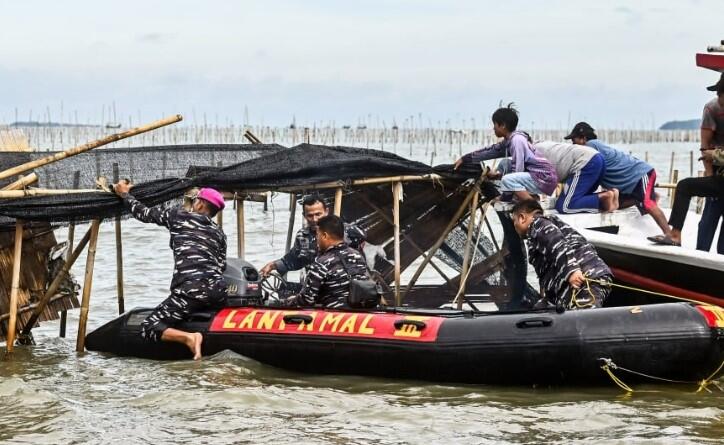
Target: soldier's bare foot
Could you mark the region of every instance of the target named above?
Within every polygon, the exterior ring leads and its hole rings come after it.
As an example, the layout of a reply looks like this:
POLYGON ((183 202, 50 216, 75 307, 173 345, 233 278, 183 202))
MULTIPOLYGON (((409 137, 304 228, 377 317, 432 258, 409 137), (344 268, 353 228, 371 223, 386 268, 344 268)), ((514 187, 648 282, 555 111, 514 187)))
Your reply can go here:
POLYGON ((191 333, 192 339, 190 347, 191 350, 194 355, 193 358, 195 360, 200 360, 202 356, 201 348, 203 340, 203 337, 201 333, 191 333))

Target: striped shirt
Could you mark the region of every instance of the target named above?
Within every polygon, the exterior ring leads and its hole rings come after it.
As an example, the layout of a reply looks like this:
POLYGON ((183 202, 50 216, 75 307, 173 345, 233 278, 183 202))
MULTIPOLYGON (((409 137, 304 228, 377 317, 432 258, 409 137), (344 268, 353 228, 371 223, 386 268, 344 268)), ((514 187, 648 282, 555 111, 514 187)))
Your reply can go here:
POLYGON ((350 275, 355 279, 366 279, 368 271, 364 257, 355 249, 348 247, 344 242, 329 248, 310 265, 303 287, 299 295, 292 297, 287 301, 287 305, 311 306, 318 304, 332 308, 345 306, 350 292, 350 275), (347 270, 339 258, 343 256, 347 266, 347 270))
POLYGON ((223 282, 223 273, 226 267, 226 237, 224 233, 212 219, 203 214, 187 211, 180 207, 164 209, 158 206, 148 208, 128 193, 123 197, 124 205, 129 209, 133 217, 145 223, 152 223, 168 228, 170 232, 170 244, 174 257, 174 268, 171 289, 182 287, 194 290, 223 282))
POLYGON ((607 265, 601 260, 593 246, 580 234, 571 227, 554 215, 546 216, 540 215, 529 226, 527 234, 529 263, 534 267, 545 296, 552 302, 566 297, 571 290, 568 280, 575 271, 579 270, 589 278, 605 278, 611 276, 611 272, 607 265))

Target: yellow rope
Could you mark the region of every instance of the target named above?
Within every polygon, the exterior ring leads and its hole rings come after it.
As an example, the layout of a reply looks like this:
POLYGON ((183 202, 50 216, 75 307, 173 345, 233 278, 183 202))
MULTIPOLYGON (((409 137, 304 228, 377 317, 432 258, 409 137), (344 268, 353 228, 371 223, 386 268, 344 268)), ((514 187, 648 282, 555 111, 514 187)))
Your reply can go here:
POLYGON ((635 391, 630 387, 613 373, 610 367, 607 363, 600 367, 607 373, 614 383, 628 393, 632 393, 635 391))
MULTIPOLYGON (((699 393, 704 390, 708 391, 709 393, 713 392, 707 387, 712 384, 720 390, 724 392, 724 388, 718 385, 716 381, 713 380, 716 376, 724 367, 724 360, 714 372, 700 382, 692 382, 673 380, 648 375, 618 367, 611 359, 600 359, 604 361, 604 363, 601 367, 609 376, 614 383, 629 394, 636 392, 624 382, 619 377, 614 374, 612 369, 619 369, 652 379, 653 380, 659 380, 672 383, 685 384, 698 384, 699 386, 695 393, 699 393)), ((643 391, 639 390, 638 392, 657 392, 655 391, 643 391)))
MULTIPOLYGON (((724 361, 722 361, 722 362, 718 368, 708 377, 704 379, 699 383, 699 387, 696 392, 697 393, 701 392, 702 390, 706 390, 711 393, 711 390, 708 389, 708 386, 713 383, 714 383, 712 379, 724 368, 724 361)), ((719 389, 723 389, 720 386, 719 389)))
POLYGON ((607 285, 620 288, 649 294, 659 296, 670 298, 693 303, 700 305, 706 306, 710 306, 719 307, 719 306, 709 303, 699 301, 692 299, 687 298, 659 292, 652 291, 635 287, 623 285, 602 280, 591 279, 586 277, 585 279, 587 282, 590 281, 597 283, 601 285, 607 285))

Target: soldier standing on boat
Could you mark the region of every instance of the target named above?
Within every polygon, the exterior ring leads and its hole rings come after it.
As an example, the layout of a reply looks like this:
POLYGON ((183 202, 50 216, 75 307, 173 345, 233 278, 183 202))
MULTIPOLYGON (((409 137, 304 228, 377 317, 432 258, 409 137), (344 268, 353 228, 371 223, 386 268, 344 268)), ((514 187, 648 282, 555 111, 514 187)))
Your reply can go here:
POLYGON ((562 309, 577 309, 601 307, 609 294, 612 274, 609 268, 598 255, 594 247, 581 235, 571 227, 554 215, 544 216, 540 204, 534 200, 519 201, 513 208, 511 214, 516 231, 528 244, 528 259, 538 275, 542 291, 541 300, 534 307, 543 309, 548 303, 562 309))
MULTIPOLYGON (((293 247, 281 258, 265 265, 260 271, 263 276, 267 276, 274 270, 281 274, 310 267, 320 252, 317 243, 317 224, 320 219, 328 215, 329 211, 327 205, 320 195, 309 195, 302 200, 302 212, 307 224, 297 232, 293 247)), ((351 248, 360 250, 366 237, 365 232, 356 226, 349 224, 344 224, 344 241, 351 248)))
POLYGON ((170 232, 170 246, 174 255, 174 269, 170 289, 172 294, 155 308, 151 314, 141 324, 141 337, 152 342, 164 341, 185 344, 191 351, 195 361, 201 358, 202 333, 191 333, 173 328, 175 324, 187 319, 190 314, 202 309, 222 305, 227 294, 223 274, 226 267, 226 236, 212 218, 225 207, 223 196, 217 191, 210 188, 202 188, 194 200, 190 212, 180 207, 165 209, 158 206, 149 208, 137 200, 129 193, 132 186, 126 180, 114 185, 114 192, 123 199, 124 206, 129 209, 133 217, 144 223, 153 223, 168 228, 170 232))
MULTIPOLYGON (((707 87, 707 90, 717 92, 717 97, 708 102, 704 107, 701 128, 701 151, 724 147, 724 95, 721 91, 724 85, 724 73, 721 77, 717 84, 707 87)), ((697 244, 696 249, 709 252, 720 218, 722 221, 717 246, 717 253, 724 254, 724 198, 707 197, 698 228, 697 244)), ((705 177, 716 175, 716 170, 724 167, 714 167, 712 161, 704 161, 705 177)))

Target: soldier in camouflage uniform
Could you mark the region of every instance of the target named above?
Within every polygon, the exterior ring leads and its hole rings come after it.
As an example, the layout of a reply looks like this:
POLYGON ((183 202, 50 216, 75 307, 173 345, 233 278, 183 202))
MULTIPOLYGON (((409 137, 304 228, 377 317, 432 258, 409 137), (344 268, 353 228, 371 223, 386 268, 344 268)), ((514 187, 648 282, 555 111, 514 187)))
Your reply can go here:
POLYGON ((174 270, 170 289, 172 294, 159 305, 153 311, 141 324, 141 334, 144 339, 155 342, 161 340, 185 344, 192 352, 195 360, 201 359, 201 344, 203 339, 201 333, 191 333, 172 328, 175 324, 188 318, 191 313, 208 307, 222 305, 226 296, 226 285, 222 276, 226 266, 226 236, 212 219, 216 213, 224 208, 224 201, 222 195, 214 189, 202 188, 193 202, 191 210, 187 211, 180 207, 165 209, 158 207, 148 208, 138 201, 129 193, 131 186, 126 181, 114 185, 114 190, 123 200, 124 204, 130 211, 134 218, 146 223, 153 223, 168 228, 170 232, 170 246, 174 255, 174 270))
MULTIPOLYGON (((309 267, 317 257, 319 252, 317 244, 317 223, 320 219, 328 214, 328 209, 326 204, 319 195, 311 195, 304 198, 302 205, 303 215, 307 223, 306 227, 301 228, 297 233, 293 246, 287 254, 280 259, 266 264, 260 271, 262 275, 267 276, 274 269, 281 274, 309 267)), ((364 231, 353 225, 345 225, 344 243, 355 249, 360 249, 366 237, 364 231)))
POLYGON ((343 240, 344 234, 344 228, 341 219, 333 215, 322 217, 318 222, 316 242, 321 253, 309 266, 308 273, 300 293, 290 297, 284 301, 284 306, 313 306, 318 304, 330 308, 345 307, 350 291, 350 279, 357 279, 363 280, 367 278, 367 266, 364 258, 357 250, 347 246, 343 240))
POLYGON ((528 241, 528 259, 538 275, 543 295, 541 303, 549 302, 559 307, 576 309, 580 308, 601 307, 610 292, 612 276, 610 269, 600 258, 591 244, 581 235, 568 225, 555 216, 544 216, 539 203, 534 200, 525 200, 518 203, 513 207, 512 216, 517 233, 528 241))

